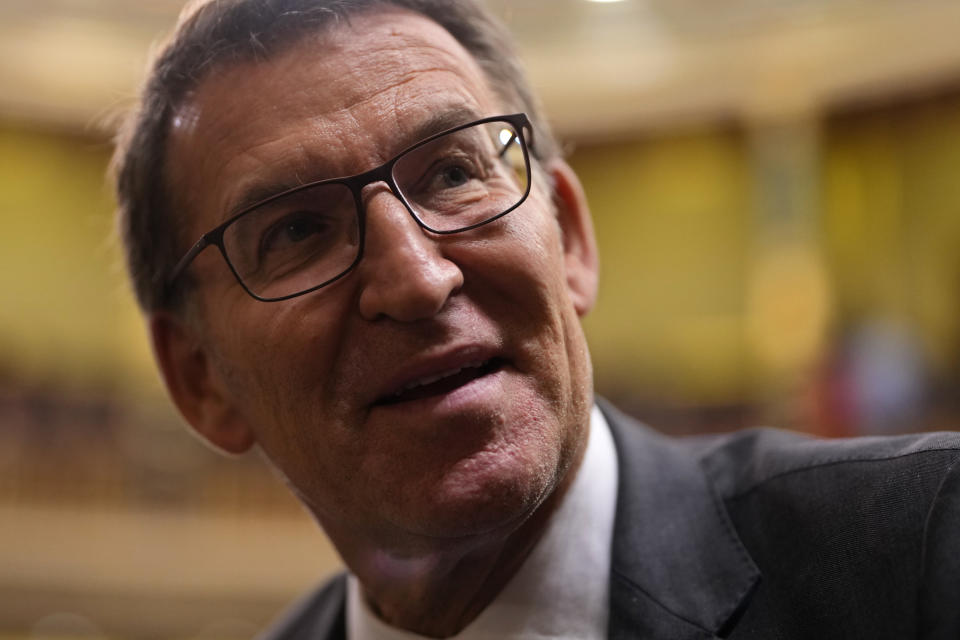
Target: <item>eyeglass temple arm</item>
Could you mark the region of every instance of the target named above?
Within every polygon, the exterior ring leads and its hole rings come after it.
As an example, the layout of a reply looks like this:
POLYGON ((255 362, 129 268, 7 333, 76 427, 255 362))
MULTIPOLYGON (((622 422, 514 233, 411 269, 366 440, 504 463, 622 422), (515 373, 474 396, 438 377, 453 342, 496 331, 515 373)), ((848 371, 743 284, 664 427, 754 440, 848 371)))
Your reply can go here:
POLYGON ((509 149, 511 144, 518 138, 518 134, 515 132, 513 132, 508 140, 504 143, 502 143, 502 148, 498 155, 498 159, 502 159, 509 149))
POLYGON ((208 235, 204 235, 196 242, 177 264, 174 268, 169 279, 168 285, 173 285, 199 253, 204 249, 211 244, 208 235))
MULTIPOLYGON (((498 155, 498 158, 502 159, 509 149, 511 144, 521 136, 517 131, 514 131, 506 142, 502 144, 502 148, 498 155)), ((533 141, 533 132, 532 127, 523 127, 528 129, 527 138, 527 143, 528 147, 532 147, 533 141)))

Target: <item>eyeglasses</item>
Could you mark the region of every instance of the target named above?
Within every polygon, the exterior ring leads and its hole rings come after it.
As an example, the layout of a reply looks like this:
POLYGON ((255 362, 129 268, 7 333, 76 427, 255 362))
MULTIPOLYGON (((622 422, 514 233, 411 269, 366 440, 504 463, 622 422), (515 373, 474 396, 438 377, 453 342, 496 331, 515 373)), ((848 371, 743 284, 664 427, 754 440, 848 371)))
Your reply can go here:
POLYGON ((356 266, 364 254, 365 211, 361 197, 362 188, 374 182, 385 182, 422 229, 434 234, 447 235, 471 230, 496 220, 517 208, 529 195, 531 175, 527 136, 532 140, 532 126, 525 113, 485 118, 435 134, 413 145, 379 167, 357 175, 308 183, 272 196, 238 212, 222 224, 202 236, 178 262, 170 278, 168 292, 199 253, 214 244, 241 285, 253 297, 262 301, 279 301, 312 292, 342 278, 356 266))

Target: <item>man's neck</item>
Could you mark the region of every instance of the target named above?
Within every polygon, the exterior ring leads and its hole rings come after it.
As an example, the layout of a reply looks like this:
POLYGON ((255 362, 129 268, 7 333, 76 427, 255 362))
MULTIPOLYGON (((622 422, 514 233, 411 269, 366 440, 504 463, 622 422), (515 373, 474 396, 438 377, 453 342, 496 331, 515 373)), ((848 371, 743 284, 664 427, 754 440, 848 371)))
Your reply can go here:
POLYGON ((521 525, 507 535, 499 538, 458 542, 447 549, 422 556, 401 559, 389 558, 384 561, 404 565, 404 570, 390 573, 404 576, 403 580, 385 580, 383 573, 373 576, 356 575, 362 584, 366 603, 377 616, 391 626, 433 638, 445 638, 457 634, 475 619, 493 600, 516 573, 544 533, 553 514, 564 499, 582 463, 587 438, 585 438, 575 460, 553 492, 521 525))

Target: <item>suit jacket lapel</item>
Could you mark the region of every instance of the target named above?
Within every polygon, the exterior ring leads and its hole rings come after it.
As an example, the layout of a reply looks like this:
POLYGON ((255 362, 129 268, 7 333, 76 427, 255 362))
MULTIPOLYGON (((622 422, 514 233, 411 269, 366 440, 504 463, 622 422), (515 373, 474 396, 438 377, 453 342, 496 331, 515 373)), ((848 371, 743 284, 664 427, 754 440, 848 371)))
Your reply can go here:
POLYGON ((686 446, 646 429, 607 404, 601 403, 618 448, 619 480, 611 575, 610 638, 641 638, 678 640, 723 637, 732 629, 759 581, 760 573, 737 536, 719 499, 714 495, 695 455, 686 446))

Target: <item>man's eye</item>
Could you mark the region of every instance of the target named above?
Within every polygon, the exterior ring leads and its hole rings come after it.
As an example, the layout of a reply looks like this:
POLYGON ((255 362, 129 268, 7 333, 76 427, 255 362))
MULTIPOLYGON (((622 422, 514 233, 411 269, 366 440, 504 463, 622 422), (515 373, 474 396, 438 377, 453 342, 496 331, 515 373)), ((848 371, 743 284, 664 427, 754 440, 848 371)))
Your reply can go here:
POLYGON ((464 187, 473 181, 481 181, 485 179, 481 163, 475 159, 464 157, 452 157, 436 163, 426 176, 427 180, 424 184, 427 192, 437 193, 449 189, 456 189, 464 187))
POLYGON ((298 242, 304 239, 315 231, 315 225, 310 221, 301 219, 288 223, 283 230, 287 239, 291 242, 298 242))
POLYGON ((322 235, 327 232, 329 225, 321 216, 307 212, 299 212, 286 216, 266 230, 262 237, 260 253, 264 254, 274 251, 286 249, 293 245, 303 243, 315 235, 322 235))
POLYGON ((470 178, 470 175, 467 169, 462 166, 454 165, 456 166, 449 166, 442 171, 440 176, 445 186, 452 188, 462 186, 468 182, 470 178))

